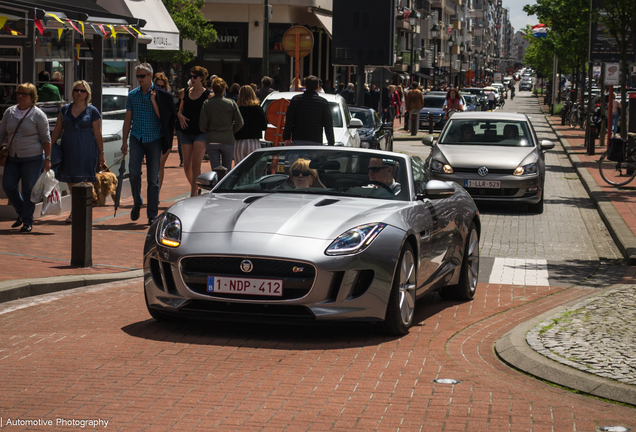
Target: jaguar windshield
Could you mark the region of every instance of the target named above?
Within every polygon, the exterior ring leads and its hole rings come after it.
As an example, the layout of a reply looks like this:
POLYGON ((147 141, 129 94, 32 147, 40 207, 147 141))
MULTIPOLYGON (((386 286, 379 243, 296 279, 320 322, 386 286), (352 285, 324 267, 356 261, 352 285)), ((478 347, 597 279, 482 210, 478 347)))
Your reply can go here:
POLYGON ((448 145, 467 145, 492 146, 534 147, 534 143, 527 123, 522 121, 502 120, 483 120, 469 119, 455 120, 451 119, 439 140, 439 144, 448 145))
POLYGON ((408 183, 406 175, 406 160, 398 156, 390 156, 367 151, 341 151, 329 149, 319 150, 301 148, 295 149, 272 149, 254 152, 226 176, 212 192, 216 193, 239 192, 295 193, 308 194, 336 195, 382 199, 400 200, 404 201, 409 199, 408 183))

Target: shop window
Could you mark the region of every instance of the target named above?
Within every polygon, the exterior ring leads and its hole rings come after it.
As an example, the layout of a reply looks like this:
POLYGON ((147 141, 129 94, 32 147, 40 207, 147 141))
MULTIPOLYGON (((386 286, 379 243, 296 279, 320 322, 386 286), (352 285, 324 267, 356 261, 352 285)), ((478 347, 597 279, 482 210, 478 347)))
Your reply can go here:
POLYGON ((17 103, 15 94, 16 88, 20 81, 21 72, 20 69, 21 63, 20 48, 16 47, 2 47, 0 50, 0 119, 7 108, 17 103))
POLYGON ((6 21, 0 31, 0 35, 3 37, 25 38, 27 30, 26 24, 27 20, 27 13, 23 10, 14 9, 5 7, 1 7, 0 10, 0 16, 6 17, 6 21))
POLYGON ((38 32, 35 39, 35 52, 36 62, 51 61, 69 61, 73 59, 73 55, 71 47, 73 39, 73 30, 63 30, 59 35, 57 29, 45 29, 43 36, 38 32))

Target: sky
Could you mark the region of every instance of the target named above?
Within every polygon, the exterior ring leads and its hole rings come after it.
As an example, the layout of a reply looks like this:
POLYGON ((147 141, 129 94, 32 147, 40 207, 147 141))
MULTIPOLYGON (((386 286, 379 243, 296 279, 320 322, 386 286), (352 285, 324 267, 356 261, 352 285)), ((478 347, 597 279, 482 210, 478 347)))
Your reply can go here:
POLYGON ((536 4, 536 0, 503 0, 503 7, 510 9, 510 20, 511 24, 514 28, 515 32, 523 29, 527 25, 534 25, 539 24, 535 16, 529 16, 523 11, 523 7, 527 4, 536 4))

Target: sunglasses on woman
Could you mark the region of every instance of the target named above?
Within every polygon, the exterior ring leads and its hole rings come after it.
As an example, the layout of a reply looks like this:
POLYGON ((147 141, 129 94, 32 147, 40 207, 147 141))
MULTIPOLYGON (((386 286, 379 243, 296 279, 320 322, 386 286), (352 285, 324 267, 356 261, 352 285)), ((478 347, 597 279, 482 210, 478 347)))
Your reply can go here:
POLYGON ((84 89, 79 89, 77 88, 73 90, 75 92, 82 93, 86 93, 88 92, 84 89))
POLYGON ((295 177, 300 176, 301 174, 305 177, 307 177, 311 176, 311 171, 307 170, 303 171, 299 170, 293 170, 292 172, 292 176, 295 177))
POLYGON ((161 89, 166 89, 166 85, 159 84, 155 84, 155 86, 161 89))
POLYGON ((197 79, 200 77, 197 75, 191 74, 191 79, 197 79))

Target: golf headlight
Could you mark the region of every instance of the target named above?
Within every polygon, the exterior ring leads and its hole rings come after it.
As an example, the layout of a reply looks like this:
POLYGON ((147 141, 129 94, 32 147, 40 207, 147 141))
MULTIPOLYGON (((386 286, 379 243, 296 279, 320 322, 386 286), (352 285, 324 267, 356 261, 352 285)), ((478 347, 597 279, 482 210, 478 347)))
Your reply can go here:
POLYGON ((157 233, 157 242, 162 245, 172 247, 177 247, 181 244, 182 225, 180 219, 171 213, 166 213, 160 223, 159 229, 157 233))
POLYGON ((326 255, 343 255, 354 254, 362 251, 368 247, 382 230, 386 227, 386 224, 380 223, 376 223, 358 226, 347 231, 336 238, 327 249, 325 252, 326 255))
POLYGON ((514 172, 513 175, 519 176, 524 175, 530 175, 537 174, 538 170, 537 165, 536 163, 531 163, 526 165, 517 167, 514 172))
POLYGON ((431 171, 436 172, 448 174, 452 174, 454 171, 452 167, 448 164, 444 164, 441 162, 436 160, 432 160, 431 165, 431 171))

